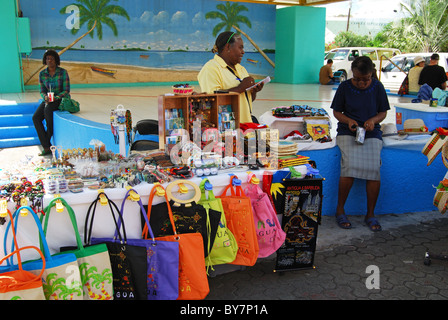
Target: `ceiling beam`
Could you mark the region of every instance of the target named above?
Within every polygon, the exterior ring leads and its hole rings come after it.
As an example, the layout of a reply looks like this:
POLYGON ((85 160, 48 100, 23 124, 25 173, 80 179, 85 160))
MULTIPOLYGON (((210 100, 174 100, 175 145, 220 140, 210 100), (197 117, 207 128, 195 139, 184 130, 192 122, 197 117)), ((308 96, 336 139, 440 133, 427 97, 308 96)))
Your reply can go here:
POLYGON ((242 2, 251 3, 266 4, 275 5, 296 6, 309 6, 322 5, 340 2, 344 2, 349 0, 223 0, 221 1, 242 2))

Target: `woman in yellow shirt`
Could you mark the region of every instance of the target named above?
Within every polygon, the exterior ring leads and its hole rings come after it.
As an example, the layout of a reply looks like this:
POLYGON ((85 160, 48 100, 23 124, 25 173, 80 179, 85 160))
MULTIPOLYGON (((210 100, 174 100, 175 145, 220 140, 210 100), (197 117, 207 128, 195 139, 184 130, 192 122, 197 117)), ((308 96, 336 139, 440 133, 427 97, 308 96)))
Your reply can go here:
POLYGON ((201 91, 210 94, 218 90, 226 90, 230 92, 236 92, 240 94, 239 100, 240 110, 240 123, 253 122, 251 114, 252 112, 252 102, 256 97, 256 93, 264 87, 262 82, 250 90, 245 90, 255 84, 253 77, 249 76, 247 70, 240 64, 244 54, 244 46, 243 41, 240 35, 234 32, 226 31, 217 36, 212 52, 217 53, 214 58, 206 63, 198 74, 198 79, 201 91))

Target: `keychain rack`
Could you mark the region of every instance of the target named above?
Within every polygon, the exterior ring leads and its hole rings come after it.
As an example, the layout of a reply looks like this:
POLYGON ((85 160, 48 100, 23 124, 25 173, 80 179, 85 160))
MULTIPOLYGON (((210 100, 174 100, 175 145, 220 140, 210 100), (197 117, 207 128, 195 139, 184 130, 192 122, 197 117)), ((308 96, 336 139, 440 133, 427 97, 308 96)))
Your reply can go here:
POLYGON ((193 141, 192 130, 194 120, 202 118, 201 125, 202 130, 207 129, 202 126, 208 126, 208 128, 220 128, 220 120, 222 121, 220 114, 220 110, 224 106, 231 109, 233 117, 235 129, 239 128, 239 95, 236 93, 224 93, 222 94, 205 94, 183 95, 163 95, 159 96, 158 103, 159 142, 159 149, 168 152, 172 146, 179 142, 176 137, 171 134, 173 129, 184 129, 190 136, 190 141, 193 141))

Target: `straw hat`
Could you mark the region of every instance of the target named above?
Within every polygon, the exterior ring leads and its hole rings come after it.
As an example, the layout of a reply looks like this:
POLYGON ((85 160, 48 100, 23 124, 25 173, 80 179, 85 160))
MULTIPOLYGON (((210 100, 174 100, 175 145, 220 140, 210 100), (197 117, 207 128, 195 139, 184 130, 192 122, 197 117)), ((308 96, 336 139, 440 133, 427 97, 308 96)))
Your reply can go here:
POLYGON ((416 65, 421 62, 424 62, 425 61, 423 57, 421 56, 416 56, 414 59, 414 65, 416 65))
POLYGON ((448 142, 448 136, 437 134, 439 133, 435 132, 428 141, 425 145, 422 150, 422 153, 427 156, 428 161, 427 166, 429 166, 434 160, 437 156, 442 150, 442 147, 444 147, 445 143, 448 142))
POLYGON ((433 204, 438 208, 439 212, 443 214, 447 211, 448 199, 448 191, 437 191, 434 196, 433 200, 433 204))
POLYGON ((403 125, 405 133, 406 132, 419 132, 423 133, 428 132, 428 129, 422 119, 406 119, 403 125))
POLYGON ((395 124, 391 123, 385 123, 387 124, 382 124, 381 129, 382 133, 383 132, 382 136, 384 137, 396 135, 398 134, 397 128, 395 124))

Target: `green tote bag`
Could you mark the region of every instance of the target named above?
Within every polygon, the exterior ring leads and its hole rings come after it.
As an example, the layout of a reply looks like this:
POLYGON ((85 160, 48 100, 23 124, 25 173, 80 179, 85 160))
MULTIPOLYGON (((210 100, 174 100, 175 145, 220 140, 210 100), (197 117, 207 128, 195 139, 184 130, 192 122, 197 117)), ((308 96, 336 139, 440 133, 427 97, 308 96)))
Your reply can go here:
POLYGON ((44 233, 46 236, 51 211, 52 208, 61 204, 64 206, 70 218, 73 227, 77 245, 77 249, 62 252, 65 254, 72 253, 76 256, 80 273, 83 292, 83 300, 113 300, 112 269, 108 249, 106 244, 102 244, 92 245, 84 247, 80 236, 74 211, 63 198, 57 197, 51 201, 45 209, 45 214, 43 217, 43 227, 44 233))
POLYGON ((212 247, 210 253, 206 258, 206 266, 209 267, 216 265, 231 263, 235 260, 238 249, 237 242, 232 232, 227 228, 227 224, 222 204, 220 199, 215 197, 213 191, 213 187, 208 179, 206 178, 201 181, 199 186, 201 191, 201 198, 198 204, 202 205, 206 210, 208 215, 209 208, 210 209, 217 211, 221 213, 221 217, 218 226, 216 237, 212 247))

